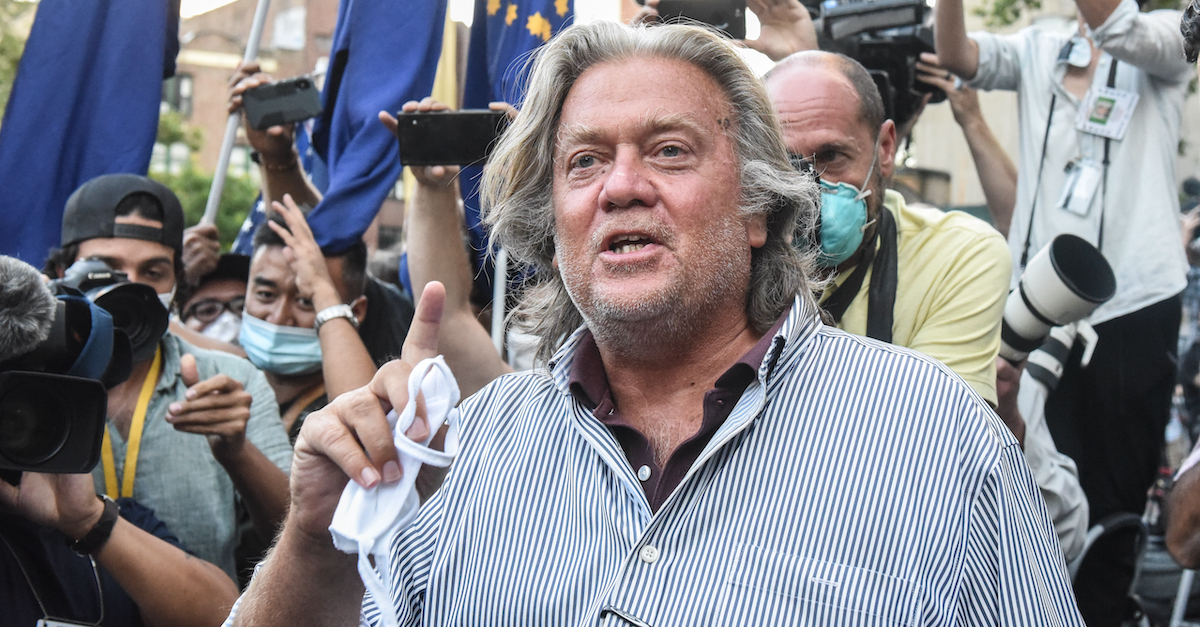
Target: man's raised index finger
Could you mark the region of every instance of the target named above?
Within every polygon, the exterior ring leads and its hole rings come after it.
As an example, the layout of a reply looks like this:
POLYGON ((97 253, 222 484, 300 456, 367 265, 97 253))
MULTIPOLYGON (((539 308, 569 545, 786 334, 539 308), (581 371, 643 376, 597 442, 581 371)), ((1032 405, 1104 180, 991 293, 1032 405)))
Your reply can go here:
POLYGON ((445 301, 445 288, 440 282, 432 281, 426 285, 418 302, 415 314, 402 350, 401 359, 414 366, 422 360, 438 355, 438 338, 445 301))

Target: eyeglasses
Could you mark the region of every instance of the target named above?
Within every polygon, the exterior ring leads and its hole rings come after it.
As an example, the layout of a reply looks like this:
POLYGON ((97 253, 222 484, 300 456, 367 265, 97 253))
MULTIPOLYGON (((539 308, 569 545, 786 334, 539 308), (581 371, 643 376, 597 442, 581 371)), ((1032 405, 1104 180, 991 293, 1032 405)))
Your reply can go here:
POLYGON ((811 175, 819 178, 820 172, 816 172, 815 161, 815 154, 812 158, 788 152, 789 159, 793 167, 798 171, 802 173, 811 175))
POLYGON ((204 323, 211 323, 226 310, 238 316, 242 316, 245 300, 245 296, 235 296, 227 302, 216 299, 206 299, 195 303, 187 309, 182 317, 185 321, 194 317, 204 323))

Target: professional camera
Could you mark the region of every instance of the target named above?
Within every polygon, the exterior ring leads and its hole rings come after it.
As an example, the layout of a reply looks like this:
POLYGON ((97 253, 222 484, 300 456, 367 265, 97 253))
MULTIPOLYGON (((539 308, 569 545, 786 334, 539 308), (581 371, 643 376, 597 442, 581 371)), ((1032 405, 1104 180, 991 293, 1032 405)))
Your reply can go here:
POLYGON ((1115 294, 1116 280, 1111 267, 1099 250, 1083 239, 1069 234, 1061 234, 1036 254, 1024 270, 1017 288, 1011 292, 1006 302, 1002 324, 1000 355, 1014 364, 1022 361, 1043 343, 1052 328, 1070 324, 1085 318, 1115 294))
POLYGON ((98 259, 81 259, 72 264, 64 273, 64 277, 51 283, 59 294, 82 294, 112 315, 114 324, 128 336, 131 346, 133 363, 140 363, 152 357, 169 324, 169 315, 152 286, 130 282, 126 273, 113 270, 103 261, 98 259))
POLYGON ((947 97, 942 90, 916 80, 915 64, 922 52, 934 52, 933 30, 930 26, 932 15, 924 0, 801 0, 812 16, 817 31, 819 47, 823 50, 845 54, 859 62, 867 69, 880 91, 887 117, 900 125, 908 121, 917 113, 925 94, 933 94, 930 102, 940 102, 947 97))
POLYGON ((107 389, 127 379, 131 369, 129 341, 123 332, 114 327, 112 315, 82 296, 72 295, 52 296, 34 269, 12 258, 0 257, 0 446, 0 476, 11 482, 23 471, 62 473, 88 472, 97 464, 106 415, 107 389))

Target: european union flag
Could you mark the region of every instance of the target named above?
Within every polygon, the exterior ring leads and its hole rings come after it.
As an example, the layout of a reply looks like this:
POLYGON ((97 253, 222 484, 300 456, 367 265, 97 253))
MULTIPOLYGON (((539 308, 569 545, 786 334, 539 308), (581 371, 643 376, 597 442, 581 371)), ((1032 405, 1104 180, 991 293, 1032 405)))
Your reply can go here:
POLYGON ((59 245, 62 213, 68 196, 87 180, 109 173, 146 174, 155 141, 163 79, 174 74, 178 42, 179 0, 41 0, 17 73, 0 131, 0 186, 5 196, 0 221, 0 252, 40 266, 50 248, 59 245))
POLYGON ((385 0, 342 0, 334 36, 333 51, 323 91, 324 112, 314 126, 312 142, 316 154, 328 170, 328 186, 321 190, 325 196, 307 218, 317 240, 326 253, 338 253, 359 241, 397 180, 401 170, 397 140, 376 118, 381 109, 395 114, 404 102, 428 96, 432 88, 441 47, 446 0, 410 0, 401 4, 385 0))
MULTIPOLYGON (((527 76, 529 55, 573 20, 574 0, 477 0, 471 33, 462 107, 466 109, 484 109, 493 101, 507 102, 519 108, 523 100, 527 76)), ((491 294, 491 256, 487 254, 487 237, 480 223, 478 189, 482 174, 481 166, 465 167, 460 179, 464 201, 465 218, 474 254, 476 289, 491 294)))

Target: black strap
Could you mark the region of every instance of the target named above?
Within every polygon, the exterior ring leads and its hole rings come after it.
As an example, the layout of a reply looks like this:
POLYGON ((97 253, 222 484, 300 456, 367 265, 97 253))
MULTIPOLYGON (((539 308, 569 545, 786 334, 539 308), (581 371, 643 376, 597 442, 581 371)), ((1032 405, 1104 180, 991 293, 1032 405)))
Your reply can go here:
MULTIPOLYGON (((1106 201, 1107 185, 1107 175, 1110 162, 1110 151, 1111 139, 1106 137, 1104 141, 1104 148, 1102 182, 1102 195, 1100 209, 1100 219, 1098 236, 1097 241, 1097 249, 1102 250, 1103 237, 1104 231, 1104 213, 1106 201)), ((1113 57, 1110 69, 1107 84, 1108 88, 1115 88, 1115 83, 1118 60, 1113 57)))
MULTIPOLYGON (((1038 173, 1034 189, 1034 196, 1031 206, 1028 224, 1020 262, 1020 268, 1024 269, 1028 261, 1034 216, 1041 185, 1051 125, 1055 110, 1057 94, 1053 92, 1044 133, 1041 157, 1039 161, 1038 173)), ((1104 151, 1102 181, 1102 196, 1100 210, 1100 224, 1097 242, 1097 248, 1102 250, 1104 219, 1104 208, 1106 197, 1108 168, 1110 161, 1110 139, 1106 137, 1104 151)), ((1106 86, 1110 88, 1115 87, 1115 82, 1118 60, 1113 57, 1106 86)))
POLYGON ((897 230, 894 217, 886 207, 882 207, 880 213, 879 233, 880 245, 873 264, 872 277, 869 288, 868 312, 866 332, 867 336, 892 344, 893 314, 898 280, 897 275, 897 230))
POLYGON ((844 283, 823 303, 822 308, 838 323, 859 292, 868 270, 873 269, 868 294, 867 336, 890 343, 892 339, 893 313, 897 284, 897 231, 894 217, 889 209, 881 206, 874 240, 878 242, 878 252, 875 245, 868 246, 862 259, 844 283))
POLYGON ((1053 92, 1043 138, 1043 142, 1037 177, 1034 188, 1034 196, 1031 206, 1027 229, 1020 262, 1020 268, 1024 269, 1028 261, 1035 212, 1040 190, 1052 120, 1054 116, 1057 94, 1053 92))
MULTIPOLYGON (((843 315, 858 294, 866 274, 870 267, 876 253, 876 246, 872 244, 865 249, 864 255, 848 278, 822 303, 822 308, 836 323, 840 322, 843 315)), ((876 233, 873 243, 877 240, 880 229, 876 229, 876 233)), ((883 209, 882 213, 887 210, 883 209)))

